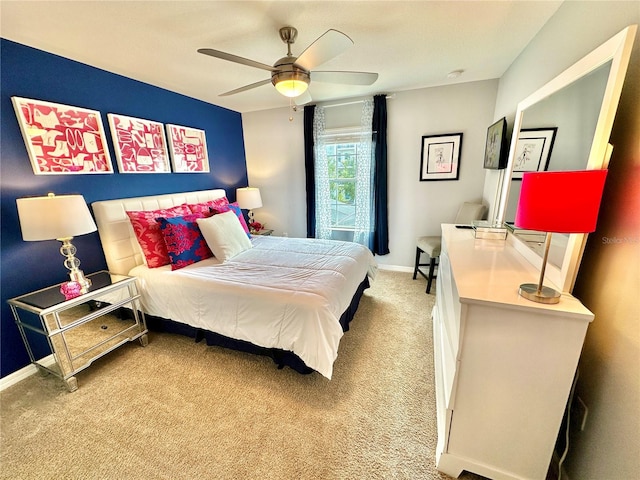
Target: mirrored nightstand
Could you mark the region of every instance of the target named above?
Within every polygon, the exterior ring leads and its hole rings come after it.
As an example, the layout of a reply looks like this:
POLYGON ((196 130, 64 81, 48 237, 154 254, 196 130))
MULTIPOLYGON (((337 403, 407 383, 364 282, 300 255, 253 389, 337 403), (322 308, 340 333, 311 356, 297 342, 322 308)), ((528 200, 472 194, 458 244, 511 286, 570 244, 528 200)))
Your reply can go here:
POLYGON ((148 332, 140 304, 135 277, 111 274, 105 270, 87 276, 92 282, 89 292, 67 301, 60 291, 60 284, 8 300, 31 361, 40 371, 52 373, 62 379, 70 392, 77 390, 76 374, 89 366, 92 362, 128 342, 138 339, 144 347, 148 342, 148 332), (54 364, 49 359, 53 351, 54 364))

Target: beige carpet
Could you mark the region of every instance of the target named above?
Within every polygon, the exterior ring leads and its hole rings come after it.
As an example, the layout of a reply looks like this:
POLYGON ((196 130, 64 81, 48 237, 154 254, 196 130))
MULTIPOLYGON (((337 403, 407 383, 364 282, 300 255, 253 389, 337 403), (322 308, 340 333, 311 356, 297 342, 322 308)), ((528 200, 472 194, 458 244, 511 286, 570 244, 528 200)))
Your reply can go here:
MULTIPOLYGON (((372 288, 366 291, 350 331, 343 337, 331 382, 316 373, 302 376, 289 369, 278 370, 271 359, 205 345, 177 335, 151 333, 149 345, 144 349, 137 341, 114 351, 77 376, 79 389, 69 394, 58 377, 34 375, 1 393, 1 434, 0 479, 441 479, 450 478, 436 471, 434 461, 436 440, 431 321, 430 314, 435 295, 424 295, 424 280, 412 281, 409 273, 381 271, 372 288)), ((478 479, 476 475, 464 474, 464 479, 478 479)))

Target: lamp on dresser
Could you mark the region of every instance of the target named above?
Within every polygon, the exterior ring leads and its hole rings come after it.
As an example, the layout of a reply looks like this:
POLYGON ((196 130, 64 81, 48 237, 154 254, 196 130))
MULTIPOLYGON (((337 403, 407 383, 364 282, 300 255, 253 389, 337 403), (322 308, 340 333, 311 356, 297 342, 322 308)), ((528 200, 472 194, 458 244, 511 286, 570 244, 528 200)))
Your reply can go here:
POLYGON ((57 240, 61 242, 60 253, 65 257, 64 264, 69 271, 70 281, 80 283, 81 293, 87 293, 92 282, 85 277, 83 272, 79 269, 80 260, 75 257, 76 248, 71 242, 73 237, 95 232, 97 228, 85 201, 82 195, 57 195, 50 193, 46 196, 20 198, 16 200, 19 219, 23 240, 30 241, 57 240))
POLYGON ((544 252, 539 280, 537 284, 529 283, 521 284, 518 294, 532 301, 550 304, 558 303, 560 299, 560 292, 543 285, 544 275, 548 257, 552 233, 590 233, 595 231, 602 194, 607 173, 607 170, 584 170, 580 171, 534 172, 524 173, 515 219, 515 226, 524 229, 546 232, 544 252))

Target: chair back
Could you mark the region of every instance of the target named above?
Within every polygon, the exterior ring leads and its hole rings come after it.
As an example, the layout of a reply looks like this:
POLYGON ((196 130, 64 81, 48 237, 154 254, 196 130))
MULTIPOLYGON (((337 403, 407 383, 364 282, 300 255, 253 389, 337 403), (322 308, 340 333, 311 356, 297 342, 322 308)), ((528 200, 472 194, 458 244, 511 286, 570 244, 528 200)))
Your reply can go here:
POLYGON ((487 207, 480 203, 466 202, 461 205, 458 211, 455 220, 455 224, 471 224, 475 220, 483 220, 487 212, 487 207))

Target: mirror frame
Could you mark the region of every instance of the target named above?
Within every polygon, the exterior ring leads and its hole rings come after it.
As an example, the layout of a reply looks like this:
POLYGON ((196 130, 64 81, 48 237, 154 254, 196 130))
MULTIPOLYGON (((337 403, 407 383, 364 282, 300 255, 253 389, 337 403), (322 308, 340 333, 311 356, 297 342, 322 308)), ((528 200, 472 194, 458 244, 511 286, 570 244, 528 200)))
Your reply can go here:
MULTIPOLYGON (((613 147, 608 143, 619 101, 638 25, 630 25, 523 100, 518 104, 514 122, 507 167, 502 181, 498 211, 496 221, 500 224, 504 223, 510 187, 517 141, 522 122, 524 111, 528 108, 610 61, 612 63, 587 163, 587 169, 600 169, 607 168, 613 147)), ((545 277, 563 292, 572 292, 587 238, 587 234, 570 234, 561 268, 547 263, 545 277)), ((527 260, 539 269, 542 267, 542 258, 515 235, 509 233, 508 240, 527 260)))

